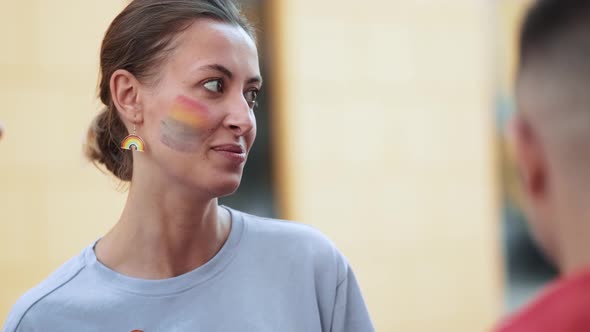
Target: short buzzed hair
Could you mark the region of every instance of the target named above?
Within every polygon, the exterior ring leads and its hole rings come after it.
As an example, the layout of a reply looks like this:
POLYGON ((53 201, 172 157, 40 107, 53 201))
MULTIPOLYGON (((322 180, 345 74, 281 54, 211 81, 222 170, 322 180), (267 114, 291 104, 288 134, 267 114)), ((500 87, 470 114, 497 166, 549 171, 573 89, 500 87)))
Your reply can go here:
POLYGON ((522 26, 520 37, 520 49, 519 68, 525 68, 529 62, 542 57, 556 56, 584 58, 589 61, 583 67, 590 67, 590 0, 537 0, 533 4, 526 17, 522 26))
POLYGON ((543 138, 545 146, 558 163, 586 171, 590 165, 590 0, 536 0, 532 5, 522 25, 519 48, 520 52, 517 82, 517 96, 518 112, 530 115, 529 120, 534 122, 539 134, 543 138))

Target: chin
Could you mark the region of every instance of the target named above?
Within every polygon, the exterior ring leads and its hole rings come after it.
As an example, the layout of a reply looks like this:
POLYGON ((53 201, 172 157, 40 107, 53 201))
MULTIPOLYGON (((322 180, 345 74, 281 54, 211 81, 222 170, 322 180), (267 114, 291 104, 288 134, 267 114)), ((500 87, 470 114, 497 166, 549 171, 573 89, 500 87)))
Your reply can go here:
POLYGON ((223 197, 228 196, 236 192, 241 182, 241 174, 229 175, 217 177, 212 180, 209 186, 209 192, 215 197, 223 197))

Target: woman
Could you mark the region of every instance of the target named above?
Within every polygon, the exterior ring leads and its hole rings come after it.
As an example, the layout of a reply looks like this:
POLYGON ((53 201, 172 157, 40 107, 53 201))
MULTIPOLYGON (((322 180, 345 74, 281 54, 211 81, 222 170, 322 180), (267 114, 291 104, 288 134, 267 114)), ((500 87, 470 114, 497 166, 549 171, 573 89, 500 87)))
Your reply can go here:
POLYGON ((246 159, 256 134, 254 109, 261 84, 257 50, 252 30, 230 0, 134 0, 111 24, 102 43, 100 97, 106 107, 90 128, 87 153, 91 160, 103 165, 120 179, 131 182, 127 202, 118 222, 111 231, 21 298, 11 312, 3 331, 163 331, 273 331, 373 331, 357 282, 346 260, 324 236, 307 226, 256 217, 218 205, 217 198, 233 193, 238 187, 246 159))

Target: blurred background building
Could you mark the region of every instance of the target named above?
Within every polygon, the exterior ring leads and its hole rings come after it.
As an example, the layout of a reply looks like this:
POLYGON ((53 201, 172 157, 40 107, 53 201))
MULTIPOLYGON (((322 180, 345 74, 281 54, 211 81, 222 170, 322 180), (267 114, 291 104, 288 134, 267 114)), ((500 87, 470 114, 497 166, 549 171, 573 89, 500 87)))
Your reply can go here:
MULTIPOLYGON (((344 0, 243 0, 244 9, 258 27, 265 88, 257 115, 259 133, 238 193, 221 201, 238 209, 264 216, 286 218, 313 225, 329 236, 349 259, 359 279, 377 331, 487 331, 502 315, 526 302, 553 273, 532 245, 520 211, 516 178, 506 151, 503 130, 506 117, 513 111, 511 95, 517 27, 528 1, 344 0)), ((107 26, 125 4, 125 0, 50 0, 18 1, 0 0, 0 101, 0 121, 6 129, 0 143, 0 323, 20 295, 105 232, 117 221, 126 196, 120 184, 85 161, 80 151, 87 126, 101 107, 95 97, 99 46, 107 26)))

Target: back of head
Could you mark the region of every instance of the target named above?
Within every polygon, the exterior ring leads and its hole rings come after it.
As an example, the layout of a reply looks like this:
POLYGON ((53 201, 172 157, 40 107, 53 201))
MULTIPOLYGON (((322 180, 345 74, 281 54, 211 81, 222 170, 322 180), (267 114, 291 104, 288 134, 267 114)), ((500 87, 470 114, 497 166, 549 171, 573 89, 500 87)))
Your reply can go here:
POLYGON ((241 27, 255 40, 254 31, 232 0, 133 0, 112 22, 104 37, 100 54, 100 70, 99 97, 105 108, 95 119, 89 128, 85 152, 86 156, 96 164, 103 165, 118 178, 124 181, 130 181, 132 177, 133 163, 132 155, 120 149, 120 143, 129 132, 120 118, 111 96, 110 79, 115 71, 121 69, 126 70, 143 83, 156 83, 158 78, 158 67, 166 60, 167 54, 174 50, 176 37, 191 25, 195 20, 203 18, 213 19, 241 27))
POLYGON ((533 4, 523 24, 520 39, 520 56, 516 88, 517 112, 515 127, 516 158, 522 178, 528 204, 528 216, 537 239, 548 254, 562 267, 568 255, 565 242, 575 243, 584 225, 579 222, 583 215, 589 212, 585 196, 590 193, 590 175, 587 171, 590 163, 590 0, 538 0, 533 4))
POLYGON ((590 84, 590 0, 539 0, 534 3, 523 24, 520 39, 520 54, 517 84, 517 96, 518 110, 532 120, 544 142, 549 154, 565 167, 590 166, 590 92, 588 88, 590 84))
POLYGON ((556 46, 563 45, 564 41, 576 36, 580 38, 583 33, 584 27, 588 28, 590 11, 590 2, 585 0, 536 0, 528 12, 522 26, 520 38, 520 69, 522 70, 526 64, 537 58, 541 57, 556 46))

